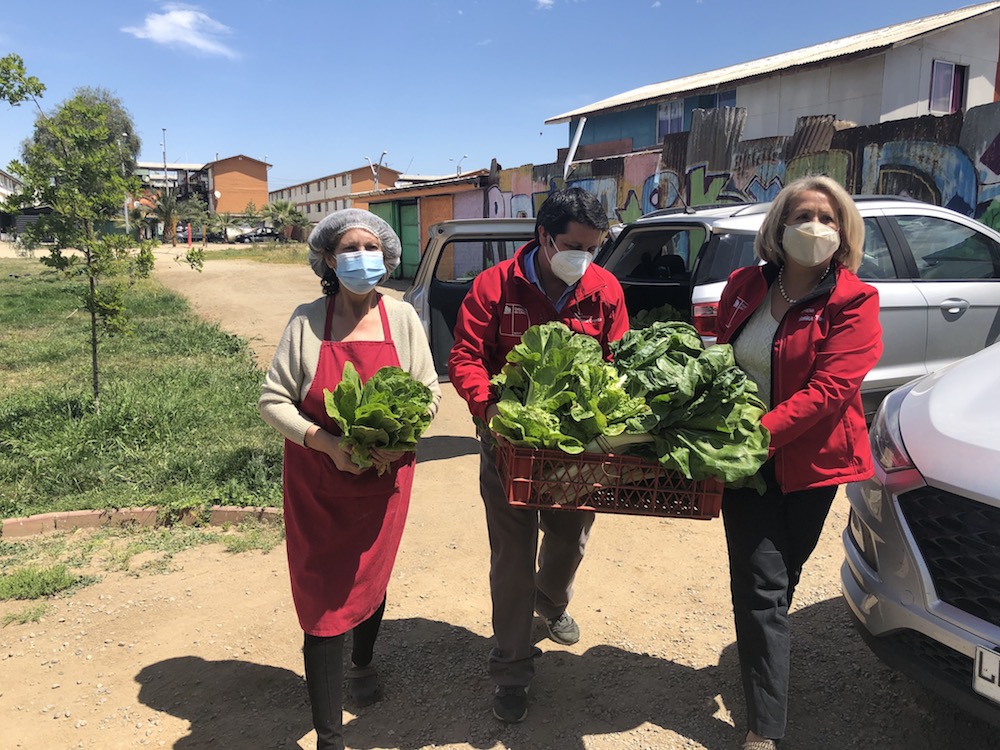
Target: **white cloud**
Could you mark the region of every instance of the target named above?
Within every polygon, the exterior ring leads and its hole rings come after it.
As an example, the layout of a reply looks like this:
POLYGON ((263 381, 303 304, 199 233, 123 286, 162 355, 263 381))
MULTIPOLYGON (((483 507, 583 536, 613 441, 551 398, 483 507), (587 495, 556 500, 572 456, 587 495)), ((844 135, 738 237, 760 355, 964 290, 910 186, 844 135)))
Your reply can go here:
POLYGON ((551 9, 554 4, 555 0, 537 0, 536 9, 548 10, 551 9))
POLYGON ((652 4, 653 9, 654 8, 658 8, 662 6, 661 0, 655 0, 652 4))
POLYGON ((162 5, 162 13, 152 13, 146 16, 143 27, 124 27, 120 30, 141 39, 147 39, 156 43, 171 46, 192 47, 206 54, 223 56, 235 59, 239 57, 238 53, 219 41, 219 37, 230 34, 230 28, 216 21, 195 6, 173 3, 162 5))
POLYGON ((476 43, 476 46, 486 46, 491 45, 493 40, 491 39, 485 39, 476 43))

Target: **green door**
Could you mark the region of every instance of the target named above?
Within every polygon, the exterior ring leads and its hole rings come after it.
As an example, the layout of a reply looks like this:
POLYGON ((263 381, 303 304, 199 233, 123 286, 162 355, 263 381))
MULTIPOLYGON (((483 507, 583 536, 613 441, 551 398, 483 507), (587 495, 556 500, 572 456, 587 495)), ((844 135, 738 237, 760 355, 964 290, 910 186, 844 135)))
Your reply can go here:
POLYGON ((399 234, 402 245, 402 252, 399 276, 409 279, 414 278, 420 259, 420 240, 418 207, 417 202, 399 204, 399 234))

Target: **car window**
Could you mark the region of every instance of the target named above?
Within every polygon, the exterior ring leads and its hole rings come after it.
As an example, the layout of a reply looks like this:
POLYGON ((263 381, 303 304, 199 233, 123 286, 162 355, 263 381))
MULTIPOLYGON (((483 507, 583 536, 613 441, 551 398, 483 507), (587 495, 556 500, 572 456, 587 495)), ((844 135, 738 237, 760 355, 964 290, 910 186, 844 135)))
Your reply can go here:
POLYGON ((726 281, 731 273, 738 268, 754 265, 758 263, 754 250, 755 233, 730 232, 725 234, 714 235, 704 253, 697 271, 696 285, 722 281, 726 281))
POLYGON ((869 217, 864 220, 865 228, 864 254, 857 275, 864 280, 884 280, 898 278, 885 237, 876 219, 869 217))
POLYGON ((896 216, 895 219, 911 250, 920 279, 928 280, 951 280, 1000 278, 1000 247, 990 238, 972 228, 947 219, 931 216, 896 216))
POLYGON ((661 280, 686 276, 705 241, 706 231, 701 225, 684 227, 654 227, 646 229, 635 229, 624 237, 606 264, 621 281, 636 281, 661 280))
POLYGON ((435 273, 435 280, 447 282, 468 282, 484 270, 512 257, 517 249, 524 243, 520 240, 463 240, 446 243, 441 251, 435 273))

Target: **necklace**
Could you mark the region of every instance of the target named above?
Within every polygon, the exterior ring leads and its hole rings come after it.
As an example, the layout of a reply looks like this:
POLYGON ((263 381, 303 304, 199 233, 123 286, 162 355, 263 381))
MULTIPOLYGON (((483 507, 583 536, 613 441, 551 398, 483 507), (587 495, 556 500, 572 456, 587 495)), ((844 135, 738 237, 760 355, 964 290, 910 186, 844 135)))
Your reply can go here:
MULTIPOLYGON (((785 266, 783 264, 779 270, 778 279, 778 285, 780 294, 789 305, 795 305, 803 298, 791 298, 787 293, 783 285, 783 274, 785 266)), ((813 288, 813 290, 820 284, 829 272, 832 264, 827 266, 827 267, 823 274, 817 281, 813 288)))

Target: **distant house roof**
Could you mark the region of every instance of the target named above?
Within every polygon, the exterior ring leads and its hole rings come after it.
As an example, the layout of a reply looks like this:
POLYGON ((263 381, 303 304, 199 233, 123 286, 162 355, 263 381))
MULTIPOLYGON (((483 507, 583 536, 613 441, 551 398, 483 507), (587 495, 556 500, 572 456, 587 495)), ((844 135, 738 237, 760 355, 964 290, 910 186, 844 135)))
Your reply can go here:
POLYGON ((430 176, 404 175, 399 178, 394 186, 366 192, 352 193, 352 197, 368 197, 404 194, 424 190, 450 192, 456 189, 466 189, 472 187, 481 187, 483 181, 490 177, 490 170, 486 169, 464 171, 459 174, 448 176, 430 176))
POLYGON ((891 47, 1000 8, 1000 2, 987 2, 882 28, 820 44, 698 74, 640 87, 545 120, 545 124, 556 124, 570 121, 576 118, 637 107, 690 92, 715 88, 793 68, 819 63, 839 57, 872 55, 891 47))
POLYGON ((237 154, 229 157, 218 158, 203 166, 207 166, 235 159, 238 160, 245 160, 254 161, 258 163, 263 164, 269 167, 272 166, 270 163, 241 154, 237 154))

